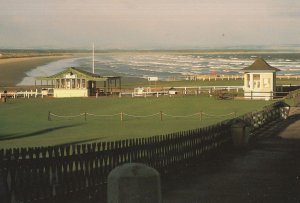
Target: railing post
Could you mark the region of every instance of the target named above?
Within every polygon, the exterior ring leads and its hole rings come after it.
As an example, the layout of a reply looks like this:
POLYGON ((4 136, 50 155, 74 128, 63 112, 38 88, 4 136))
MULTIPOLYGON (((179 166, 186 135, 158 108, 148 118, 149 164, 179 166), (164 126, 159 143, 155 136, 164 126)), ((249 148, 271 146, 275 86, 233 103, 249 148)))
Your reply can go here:
POLYGON ((288 106, 282 106, 284 107, 280 107, 280 117, 284 119, 288 119, 287 118, 289 114, 290 107, 288 106))
POLYGON ((108 203, 118 203, 122 202, 127 203, 161 203, 161 193, 160 174, 154 169, 143 164, 135 163, 129 163, 119 166, 112 170, 108 176, 108 186, 107 191, 108 203))
POLYGON ((244 121, 239 121, 231 125, 230 129, 231 135, 233 142, 234 147, 238 148, 242 148, 247 147, 248 143, 249 143, 250 133, 249 128, 244 121))

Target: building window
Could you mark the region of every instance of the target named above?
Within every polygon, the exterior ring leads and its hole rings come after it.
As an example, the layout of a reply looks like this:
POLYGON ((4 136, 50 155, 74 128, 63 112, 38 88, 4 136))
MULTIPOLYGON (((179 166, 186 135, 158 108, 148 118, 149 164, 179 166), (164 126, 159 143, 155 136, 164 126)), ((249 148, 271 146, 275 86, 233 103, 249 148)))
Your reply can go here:
POLYGON ((71 80, 72 84, 71 88, 74 89, 75 89, 75 79, 73 79, 71 80))
POLYGON ((271 81, 270 78, 264 78, 264 80, 263 84, 264 88, 269 88, 270 86, 271 81))
POLYGON ((60 88, 60 79, 56 79, 56 86, 54 87, 59 88, 60 88))
POLYGON ((77 79, 77 89, 80 89, 81 84, 81 80, 79 79, 77 79))
POLYGON ((65 79, 62 79, 61 82, 61 88, 65 88, 65 79))
POLYGON ((71 88, 71 84, 70 79, 66 79, 66 88, 69 89, 71 88))
POLYGON ((250 74, 247 74, 247 87, 250 88, 250 74))
POLYGON ((82 79, 82 88, 86 88, 86 83, 85 79, 82 79))
POLYGON ((253 76, 254 88, 260 88, 260 74, 253 74, 253 76))

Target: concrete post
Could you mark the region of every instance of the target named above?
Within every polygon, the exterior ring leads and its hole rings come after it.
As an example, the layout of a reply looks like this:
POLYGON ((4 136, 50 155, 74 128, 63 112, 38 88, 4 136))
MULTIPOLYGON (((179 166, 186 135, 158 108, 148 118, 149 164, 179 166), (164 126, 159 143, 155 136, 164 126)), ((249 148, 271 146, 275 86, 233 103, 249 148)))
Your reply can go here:
POLYGON ((231 134, 233 142, 234 147, 241 148, 246 147, 248 145, 249 141, 250 134, 249 129, 243 121, 240 121, 236 123, 231 125, 231 134))
POLYGON ((280 107, 280 114, 281 118, 286 119, 287 119, 287 118, 289 114, 290 107, 288 106, 283 106, 285 107, 280 107))
POLYGON ((7 100, 6 97, 2 97, 1 99, 2 103, 6 103, 7 100))
POLYGON ((162 203, 161 196, 160 176, 158 172, 154 169, 147 166, 143 164, 135 163, 128 163, 115 168, 110 173, 108 177, 108 203, 162 203))

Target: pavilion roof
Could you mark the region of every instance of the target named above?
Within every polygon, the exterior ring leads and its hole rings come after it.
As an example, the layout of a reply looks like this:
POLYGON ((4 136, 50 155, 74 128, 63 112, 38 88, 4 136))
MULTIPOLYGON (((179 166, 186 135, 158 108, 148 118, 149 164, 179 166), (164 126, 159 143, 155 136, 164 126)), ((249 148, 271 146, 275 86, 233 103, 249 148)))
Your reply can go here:
POLYGON ((280 69, 270 66, 264 59, 259 57, 260 58, 258 58, 249 66, 242 69, 241 71, 245 72, 252 71, 250 72, 255 71, 261 71, 259 72, 263 71, 272 72, 280 71, 280 69))
POLYGON ((119 78, 121 77, 107 76, 102 76, 98 74, 91 73, 78 68, 73 67, 69 67, 63 71, 50 76, 42 77, 36 77, 37 80, 52 80, 64 78, 66 74, 72 74, 70 75, 76 74, 78 79, 79 78, 85 79, 88 81, 106 81, 106 80, 119 78))

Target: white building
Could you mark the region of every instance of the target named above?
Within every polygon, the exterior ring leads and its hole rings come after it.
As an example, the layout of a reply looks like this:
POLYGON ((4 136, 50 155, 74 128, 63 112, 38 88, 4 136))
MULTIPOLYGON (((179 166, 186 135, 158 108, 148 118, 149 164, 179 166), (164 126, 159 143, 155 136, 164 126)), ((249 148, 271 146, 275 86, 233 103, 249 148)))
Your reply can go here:
POLYGON ((40 80, 42 85, 42 81, 47 81, 47 84, 49 84, 48 81, 50 81, 53 88, 53 97, 82 97, 95 96, 99 88, 96 87, 98 82, 103 82, 103 86, 102 90, 105 95, 110 94, 114 92, 121 92, 121 78, 112 76, 103 76, 78 69, 79 68, 70 67, 63 71, 54 75, 46 77, 37 77, 36 80, 40 80), (117 85, 117 81, 120 83, 117 85))
POLYGON ((281 70, 271 66, 262 58, 257 58, 253 64, 241 70, 244 74, 244 96, 245 98, 256 99, 263 99, 267 100, 272 99, 274 95, 274 91, 276 90, 276 72, 281 70))

